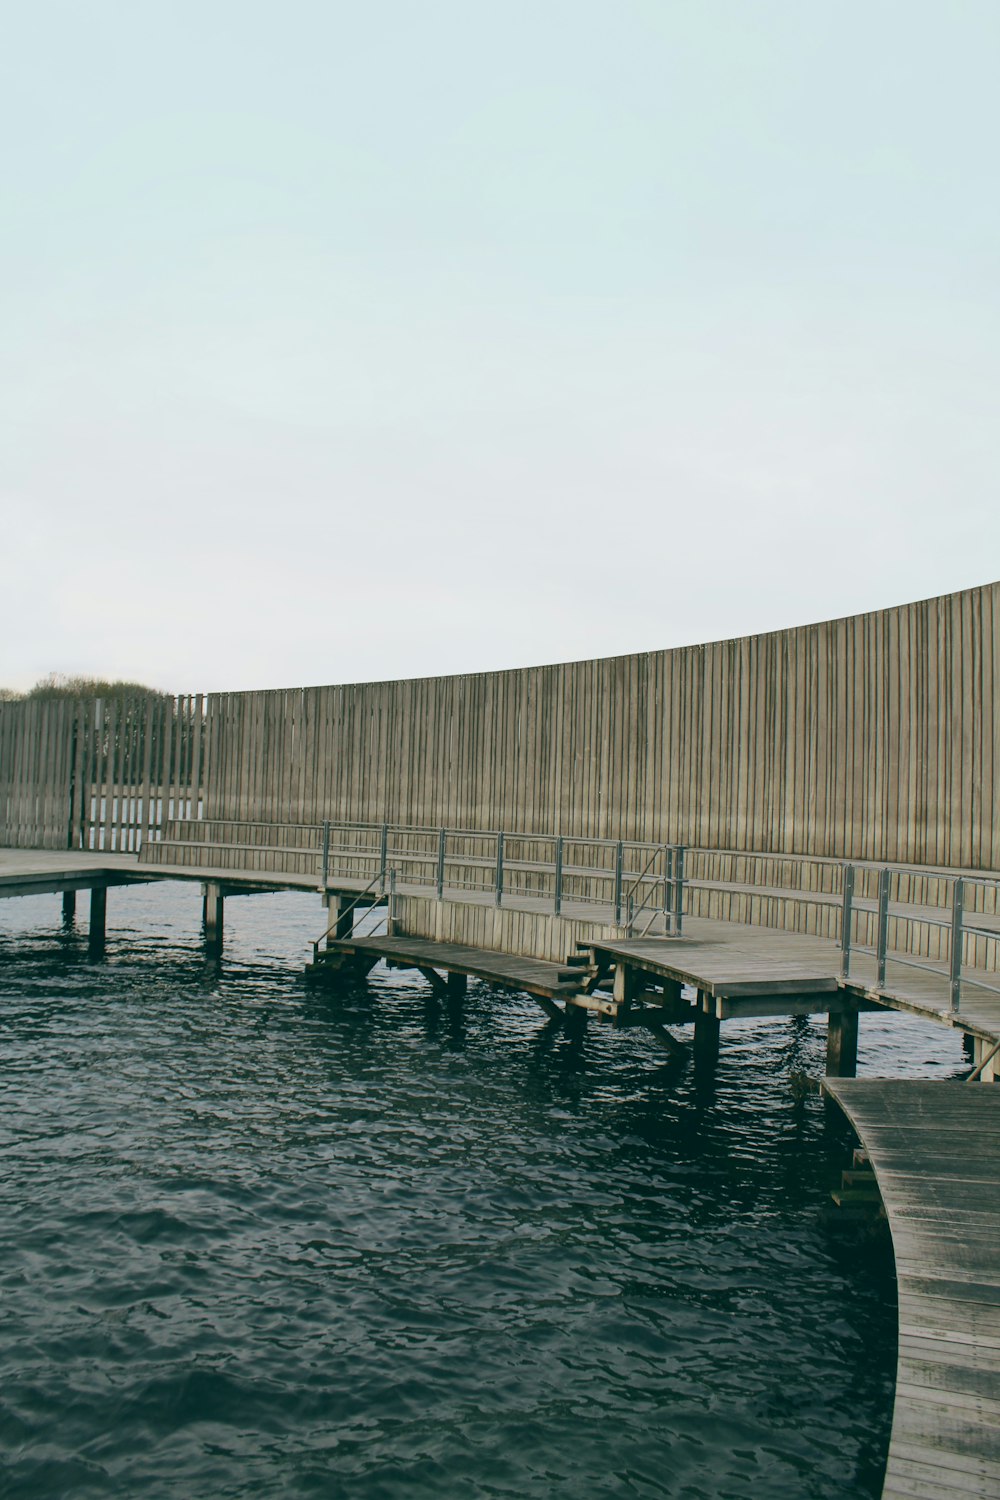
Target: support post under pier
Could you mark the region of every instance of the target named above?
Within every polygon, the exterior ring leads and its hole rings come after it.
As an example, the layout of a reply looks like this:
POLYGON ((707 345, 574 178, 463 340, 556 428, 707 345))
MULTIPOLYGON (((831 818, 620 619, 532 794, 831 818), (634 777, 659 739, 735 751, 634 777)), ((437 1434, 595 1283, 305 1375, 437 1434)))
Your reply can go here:
POLYGON ((838 1012, 830 1011, 828 1018, 826 1074, 832 1077, 856 1077, 859 1030, 859 1012, 855 1009, 846 1009, 838 1012))
POLYGON ((614 1024, 619 1027, 627 1026, 635 995, 644 985, 644 979, 640 971, 630 967, 619 959, 616 963, 613 985, 613 998, 617 1005, 614 1024))
POLYGON ((694 1025, 694 1039, 693 1048, 696 1065, 704 1067, 714 1067, 717 1063, 719 1054, 721 1023, 714 1010, 705 1008, 713 1004, 712 997, 699 990, 697 1000, 697 1008, 694 1025))
POLYGON ((106 930, 107 888, 94 886, 90 892, 90 916, 88 938, 88 957, 96 960, 102 956, 105 948, 106 930))
POLYGON ((203 911, 204 933, 206 944, 212 949, 220 949, 223 941, 224 923, 224 897, 222 884, 213 881, 203 883, 203 911))
POLYGON ((567 1002, 564 1006, 564 1024, 567 1034, 576 1039, 581 1041, 586 1034, 588 1015, 587 1009, 567 1002))
POLYGON ((337 939, 349 938, 353 935, 354 917, 359 908, 353 905, 354 897, 333 892, 327 892, 324 897, 327 911, 327 923, 328 931, 332 929, 332 935, 337 939))
POLYGON ((64 924, 69 925, 75 921, 76 909, 76 890, 67 890, 62 893, 62 919, 64 924))
POLYGON ((977 1037, 974 1040, 973 1050, 974 1074, 978 1074, 978 1081, 983 1083, 996 1082, 1000 1079, 1000 1056, 997 1051, 996 1043, 977 1037))

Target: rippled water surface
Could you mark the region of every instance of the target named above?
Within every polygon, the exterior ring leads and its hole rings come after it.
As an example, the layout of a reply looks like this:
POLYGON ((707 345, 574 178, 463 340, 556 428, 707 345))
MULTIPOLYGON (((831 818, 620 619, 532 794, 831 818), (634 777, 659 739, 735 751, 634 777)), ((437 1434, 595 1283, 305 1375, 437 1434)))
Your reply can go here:
MULTIPOLYGON (((888 1434, 895 1355, 894 1279, 888 1242, 838 1238, 819 1217, 848 1154, 846 1132, 792 1077, 823 1072, 822 1021, 729 1023, 714 1079, 665 1062, 648 1038, 592 1024, 582 1047, 551 1028, 532 1001, 473 982, 460 1009, 433 1004, 420 978, 375 970, 366 986, 338 996, 309 986, 301 976, 308 943, 323 924, 317 897, 279 895, 229 900, 223 962, 205 961, 194 885, 110 892, 107 962, 87 964, 85 928, 62 930, 57 896, 0 902, 0 1464, 6 1497, 269 1497, 664 1496, 770 1500, 878 1495, 888 1434)), ((863 1017, 861 1072, 949 1076, 963 1065, 956 1037, 906 1017, 863 1017)))

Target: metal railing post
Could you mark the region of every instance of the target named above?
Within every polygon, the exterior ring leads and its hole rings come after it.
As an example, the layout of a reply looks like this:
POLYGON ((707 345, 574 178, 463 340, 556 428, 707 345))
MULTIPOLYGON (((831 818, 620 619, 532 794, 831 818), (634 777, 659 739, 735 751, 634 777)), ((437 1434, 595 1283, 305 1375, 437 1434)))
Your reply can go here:
POLYGON ((878 896, 878 924, 876 950, 877 954, 877 988, 881 990, 885 986, 888 927, 888 917, 890 869, 884 868, 879 871, 878 896))
POLYGON ((563 873, 563 836, 557 836, 555 843, 555 876, 554 899, 554 911, 557 916, 561 914, 563 873))
POLYGON ((389 870, 389 891, 387 905, 387 936, 393 936, 396 918, 396 871, 394 867, 389 870))
POLYGON ((331 825, 329 820, 324 820, 322 827, 322 876, 323 886, 327 884, 329 875, 330 853, 330 833, 331 825))
POLYGON ((446 831, 443 827, 439 832, 437 867, 437 897, 439 901, 443 899, 445 865, 446 831))
POLYGON ((497 846, 495 880, 495 903, 498 907, 502 905, 504 859, 504 832, 497 832, 497 846))
POLYGON ((665 930, 668 935, 672 933, 672 894, 673 872, 673 846, 664 846, 663 907, 663 911, 665 930))
POLYGON ((622 906, 623 854, 623 843, 620 839, 616 844, 614 882, 614 900, 615 926, 621 926, 622 906))
POLYGON ((850 973, 854 890, 855 886, 855 867, 852 863, 844 865, 843 882, 842 927, 841 940, 841 977, 847 979, 850 973))
POLYGON ((684 881, 685 847, 679 844, 675 849, 674 861, 673 908, 673 920, 671 930, 672 935, 679 937, 682 933, 684 881))
POLYGON ((953 887, 951 937, 950 980, 950 999, 951 1009, 956 1012, 960 1010, 961 988, 961 972, 963 952, 963 925, 965 880, 956 876, 953 887))
POLYGON ((388 824, 385 822, 381 825, 380 842, 379 868, 382 873, 381 890, 383 895, 385 892, 385 877, 388 855, 388 824))

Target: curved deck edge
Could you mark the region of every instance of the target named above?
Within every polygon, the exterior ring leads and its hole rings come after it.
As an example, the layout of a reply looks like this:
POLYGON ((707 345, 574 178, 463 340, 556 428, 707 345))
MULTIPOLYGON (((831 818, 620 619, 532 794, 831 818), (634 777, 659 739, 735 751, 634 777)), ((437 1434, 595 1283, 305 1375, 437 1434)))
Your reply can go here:
POLYGON ((845 1112, 869 1155, 887 1214, 895 1252, 899 1303, 899 1333, 896 1390, 883 1500, 943 1500, 947 1497, 1000 1497, 1000 1210, 996 1166, 1000 1158, 1000 1089, 951 1081, 827 1078, 823 1089, 845 1112))

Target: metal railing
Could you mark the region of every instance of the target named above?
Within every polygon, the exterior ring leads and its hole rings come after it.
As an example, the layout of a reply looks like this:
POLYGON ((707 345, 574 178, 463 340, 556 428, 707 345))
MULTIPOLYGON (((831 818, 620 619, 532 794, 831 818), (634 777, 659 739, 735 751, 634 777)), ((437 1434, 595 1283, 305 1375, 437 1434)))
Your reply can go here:
POLYGON ((893 883, 913 878, 913 869, 885 865, 874 869, 849 863, 844 865, 841 922, 841 977, 846 981, 852 979, 852 956, 861 953, 875 959, 875 982, 870 991, 877 994, 886 990, 887 964, 920 970, 946 980, 950 1012, 960 1013, 963 983, 1000 995, 1000 986, 964 972, 967 941, 995 942, 1000 941, 1000 926, 987 926, 985 913, 967 910, 968 893, 974 887, 997 894, 998 881, 985 878, 936 872, 931 878, 951 883, 950 908, 941 908, 938 916, 934 908, 893 898, 893 883), (890 923, 922 927, 948 935, 941 945, 946 951, 938 962, 923 961, 908 950, 890 944, 890 923), (876 877, 876 900, 859 906, 857 890, 859 870, 869 879, 876 877), (862 919, 869 927, 874 919, 874 942, 859 942, 855 931, 862 919))
POLYGON ((335 918, 312 944, 314 963, 317 957, 321 943, 327 942, 333 934, 340 935, 347 919, 351 917, 353 929, 353 914, 359 906, 363 906, 366 910, 377 904, 382 904, 380 900, 366 902, 364 898, 374 893, 376 886, 379 887, 378 896, 382 898, 386 893, 387 876, 390 888, 389 901, 395 893, 395 870, 389 870, 383 865, 381 869, 365 888, 354 897, 345 908, 339 909, 335 918))
POLYGON ((327 821, 316 824, 285 824, 227 820, 175 825, 178 847, 201 844, 207 864, 248 851, 269 865, 320 885, 384 897, 387 872, 394 871, 400 893, 458 899, 468 894, 480 901, 606 921, 631 936, 681 936, 687 914, 824 935, 841 945, 841 977, 876 994, 886 986, 887 966, 900 964, 932 974, 944 985, 951 1012, 959 1011, 964 985, 1000 994, 1000 984, 990 983, 1000 960, 1000 880, 972 872, 778 852, 721 850, 647 841, 381 822, 327 821), (873 961, 863 976, 855 959, 862 954, 873 961))
POLYGON ((498 907, 514 899, 532 898, 562 916, 568 907, 609 909, 615 925, 631 933, 641 915, 648 913, 644 933, 659 920, 666 935, 681 935, 684 911, 684 847, 648 842, 537 834, 504 830, 433 829, 408 824, 327 822, 319 826, 319 878, 324 888, 340 879, 362 878, 374 864, 377 871, 365 893, 392 869, 407 889, 429 889, 440 900, 448 893, 474 893, 492 900, 498 907))

